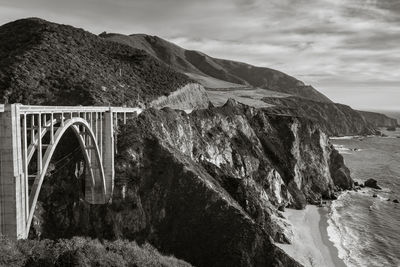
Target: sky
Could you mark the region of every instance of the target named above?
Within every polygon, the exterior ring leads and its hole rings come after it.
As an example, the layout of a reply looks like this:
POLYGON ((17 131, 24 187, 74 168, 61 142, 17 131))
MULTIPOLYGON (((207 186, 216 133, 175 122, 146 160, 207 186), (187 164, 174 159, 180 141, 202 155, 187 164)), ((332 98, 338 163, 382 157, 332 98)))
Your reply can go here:
POLYGON ((0 0, 0 24, 27 17, 38 17, 59 23, 68 24, 99 34, 104 31, 128 34, 143 33, 160 36, 187 49, 198 50, 215 57, 230 59, 245 62, 253 65, 269 67, 282 71, 312 85, 334 101, 350 105, 355 108, 369 110, 400 110, 400 0, 198 0, 38 0, 0 0))

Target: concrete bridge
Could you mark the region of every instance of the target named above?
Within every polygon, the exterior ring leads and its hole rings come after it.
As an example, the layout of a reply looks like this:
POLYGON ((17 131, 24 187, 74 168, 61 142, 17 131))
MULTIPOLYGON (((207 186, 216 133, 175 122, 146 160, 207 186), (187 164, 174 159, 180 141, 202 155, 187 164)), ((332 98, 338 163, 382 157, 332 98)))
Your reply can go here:
POLYGON ((9 104, 0 106, 0 233, 14 239, 27 238, 41 187, 51 160, 59 142, 69 128, 74 132, 79 142, 85 161, 85 200, 92 204, 105 204, 112 198, 114 179, 114 130, 117 126, 119 121, 125 124, 127 116, 138 115, 142 110, 138 108, 84 106, 33 106, 17 104, 9 104))

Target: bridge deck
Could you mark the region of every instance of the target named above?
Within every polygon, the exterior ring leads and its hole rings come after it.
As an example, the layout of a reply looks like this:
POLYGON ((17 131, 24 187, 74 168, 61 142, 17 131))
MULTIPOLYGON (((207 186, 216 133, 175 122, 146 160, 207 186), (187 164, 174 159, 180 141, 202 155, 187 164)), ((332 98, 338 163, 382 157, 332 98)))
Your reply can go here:
MULTIPOLYGON (((110 111, 114 113, 132 113, 136 112, 137 114, 141 113, 142 109, 140 108, 117 107, 97 106, 51 106, 29 105, 20 105, 19 111, 27 114, 50 113, 57 113, 82 112, 80 113, 87 112, 105 112, 110 111)), ((4 112, 5 104, 0 104, 0 112, 4 112)))

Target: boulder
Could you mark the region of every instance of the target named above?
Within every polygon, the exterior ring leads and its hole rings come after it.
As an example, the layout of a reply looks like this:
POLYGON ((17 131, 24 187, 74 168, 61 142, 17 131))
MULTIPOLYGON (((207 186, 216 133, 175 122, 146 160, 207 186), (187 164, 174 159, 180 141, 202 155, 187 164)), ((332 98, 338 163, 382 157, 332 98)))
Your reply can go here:
POLYGON ((359 184, 356 180, 354 183, 354 186, 359 186, 359 184))
POLYGON ((376 198, 377 196, 377 194, 373 194, 373 197, 376 198))
POLYGON ((377 185, 377 181, 376 180, 371 178, 372 179, 369 179, 364 183, 365 187, 368 187, 376 189, 380 189, 382 188, 377 185))
POLYGON ((395 203, 399 203, 399 200, 395 199, 392 201, 395 203))

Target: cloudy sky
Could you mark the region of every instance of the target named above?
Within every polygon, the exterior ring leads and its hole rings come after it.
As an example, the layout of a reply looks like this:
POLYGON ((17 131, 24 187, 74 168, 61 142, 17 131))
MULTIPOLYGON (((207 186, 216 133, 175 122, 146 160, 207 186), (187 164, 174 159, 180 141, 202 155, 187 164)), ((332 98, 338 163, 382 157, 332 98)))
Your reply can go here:
POLYGON ((188 49, 200 50, 212 56, 242 61, 255 65, 270 67, 286 72, 312 85, 335 101, 347 104, 360 109, 400 109, 400 0, 197 0, 13 0, 0 0, 0 24, 25 17, 38 17, 83 28, 97 34, 103 31, 129 34, 134 33, 144 33, 161 36, 188 49))

